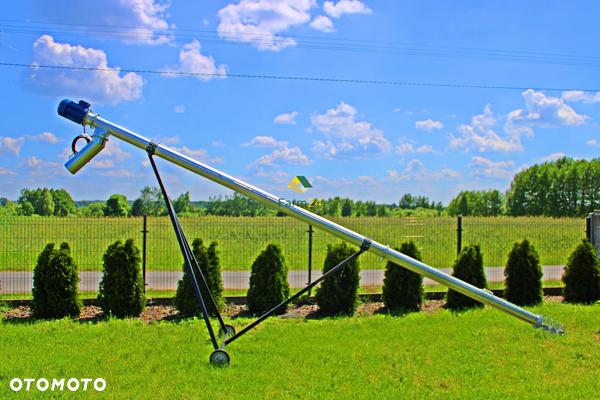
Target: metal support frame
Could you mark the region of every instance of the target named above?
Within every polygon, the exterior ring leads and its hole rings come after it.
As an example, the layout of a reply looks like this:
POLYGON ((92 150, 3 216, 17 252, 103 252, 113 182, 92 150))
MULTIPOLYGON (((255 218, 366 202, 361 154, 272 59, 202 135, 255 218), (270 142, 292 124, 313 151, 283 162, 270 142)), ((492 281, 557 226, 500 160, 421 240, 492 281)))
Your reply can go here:
POLYGON ((207 290, 212 305, 217 311, 218 319, 222 330, 227 333, 226 327, 216 303, 204 276, 192 251, 175 212, 173 208, 153 158, 154 151, 157 145, 152 142, 147 146, 147 153, 154 172, 165 201, 166 207, 174 228, 186 266, 190 275, 193 287, 196 295, 212 342, 215 350, 219 349, 217 341, 204 300, 201 294, 194 268, 195 267, 200 276, 203 287, 207 290))

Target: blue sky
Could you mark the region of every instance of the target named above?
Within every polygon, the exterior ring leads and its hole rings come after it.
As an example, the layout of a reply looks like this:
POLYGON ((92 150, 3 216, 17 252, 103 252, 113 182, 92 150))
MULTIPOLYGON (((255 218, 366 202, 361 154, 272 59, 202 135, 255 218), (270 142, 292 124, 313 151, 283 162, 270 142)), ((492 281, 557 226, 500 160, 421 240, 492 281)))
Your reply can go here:
MULTIPOLYGON (((336 196, 396 204, 404 193, 427 196, 446 205, 460 190, 507 189, 514 174, 524 167, 563 156, 590 159, 599 155, 600 92, 597 19, 600 3, 580 0, 575 8, 562 1, 461 1, 285 0, 177 1, 129 0, 40 2, 0 0, 0 63, 226 75, 185 75, 116 71, 82 71, 0 65, 0 196, 15 200, 22 188, 63 187, 77 200, 105 199, 118 192, 134 200, 145 185, 157 185, 144 152, 116 139, 90 164, 73 177, 64 168, 72 140, 82 128, 58 116, 55 109, 62 98, 84 99, 105 118, 279 196, 291 197, 287 184, 296 175, 306 176, 314 187, 304 197, 326 198, 336 196), (235 75, 314 78, 520 88, 501 89, 244 78, 235 75)), ((170 164, 158 161, 171 197, 189 191, 194 201, 230 191, 170 164)))

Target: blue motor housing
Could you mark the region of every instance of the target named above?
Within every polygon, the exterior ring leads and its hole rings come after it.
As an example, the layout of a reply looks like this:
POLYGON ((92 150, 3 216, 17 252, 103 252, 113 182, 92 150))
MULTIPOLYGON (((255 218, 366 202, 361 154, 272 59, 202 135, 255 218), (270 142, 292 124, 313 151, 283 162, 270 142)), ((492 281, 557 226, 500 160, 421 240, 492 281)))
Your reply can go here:
POLYGON ((82 100, 76 103, 68 99, 63 99, 60 103, 57 110, 59 115, 68 119, 78 124, 82 124, 85 115, 89 112, 90 104, 82 100))

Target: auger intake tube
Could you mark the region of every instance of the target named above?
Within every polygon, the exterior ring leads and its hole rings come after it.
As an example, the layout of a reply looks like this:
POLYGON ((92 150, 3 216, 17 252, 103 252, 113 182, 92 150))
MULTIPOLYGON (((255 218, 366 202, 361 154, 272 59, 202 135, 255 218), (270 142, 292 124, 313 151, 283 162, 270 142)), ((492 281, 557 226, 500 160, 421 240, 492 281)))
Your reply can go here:
MULTIPOLYGON (((156 147, 154 155, 186 169, 275 209, 344 240, 358 247, 362 245, 366 237, 294 205, 287 206, 279 202, 279 198, 262 190, 179 153, 165 146, 153 142, 139 135, 101 118, 97 115, 88 110, 82 120, 82 124, 105 130, 115 137, 144 150, 152 143, 156 147)), ((535 314, 496 296, 490 291, 484 290, 462 281, 392 249, 385 245, 373 241, 368 251, 382 258, 393 262, 469 297, 505 312, 532 325, 537 328, 541 327, 552 332, 564 334, 564 326, 542 315, 535 314)), ((71 158, 79 156, 79 152, 71 158)))

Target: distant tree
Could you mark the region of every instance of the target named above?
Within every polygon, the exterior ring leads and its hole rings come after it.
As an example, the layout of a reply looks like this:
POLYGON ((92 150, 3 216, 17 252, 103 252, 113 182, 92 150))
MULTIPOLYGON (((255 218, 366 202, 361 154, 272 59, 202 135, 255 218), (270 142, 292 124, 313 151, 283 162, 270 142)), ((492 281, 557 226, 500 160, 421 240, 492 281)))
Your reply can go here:
POLYGON ((341 216, 346 217, 348 217, 352 215, 353 209, 353 202, 349 198, 345 198, 347 199, 344 199, 342 205, 341 216))
POLYGON ((19 207, 16 204, 9 200, 7 200, 4 204, 3 210, 4 214, 5 215, 10 216, 14 216, 19 215, 18 210, 19 207))
POLYGON ((379 217, 383 217, 387 216, 388 213, 387 208, 385 204, 380 204, 377 210, 377 216, 379 217))
POLYGON ((52 195, 48 189, 44 188, 42 192, 41 196, 38 201, 34 206, 36 214, 43 216, 52 216, 54 209, 54 203, 52 199, 52 195))
POLYGON ((415 203, 415 201, 413 197, 410 193, 405 193, 402 197, 399 202, 399 207, 403 209, 412 209, 416 208, 415 203))
POLYGON ((366 215, 367 213, 367 209, 365 203, 361 202, 363 201, 357 201, 355 205, 355 216, 357 217, 361 217, 366 215))
POLYGON ((2 207, 5 207, 6 202, 9 201, 8 199, 4 197, 0 197, 0 205, 2 205, 2 207))
POLYGON ((104 211, 106 206, 106 202, 95 202, 90 204, 86 207, 84 207, 80 209, 80 213, 82 216, 97 217, 101 217, 105 215, 104 211))
POLYGON ((18 215, 25 216, 29 216, 33 215, 35 211, 33 206, 32 206, 30 202, 26 201, 22 202, 24 203, 19 204, 19 205, 16 210, 18 215))
POLYGON ((157 216, 166 215, 166 208, 162 194, 162 193, 158 187, 153 187, 145 186, 140 192, 140 199, 143 206, 142 208, 146 215, 157 216))
POLYGON ((373 201, 368 201, 365 203, 366 207, 366 216, 376 216, 377 214, 377 207, 375 202, 373 201))
POLYGON ((191 199, 190 201, 189 190, 188 192, 180 194, 180 195, 173 203, 173 207, 176 213, 179 214, 191 212, 192 210, 191 199))
POLYGON ((106 201, 104 211, 104 215, 107 216, 124 217, 128 216, 130 209, 129 203, 125 195, 118 194, 114 194, 106 201))
POLYGON ((145 204, 144 203, 141 198, 137 198, 133 203, 131 210, 131 215, 134 216, 141 216, 145 214, 147 215, 148 211, 145 204))
POLYGON ((53 215, 56 216, 66 217, 67 216, 76 214, 76 210, 75 203, 69 193, 64 189, 57 189, 59 190, 50 189, 50 191, 54 205, 53 215))

